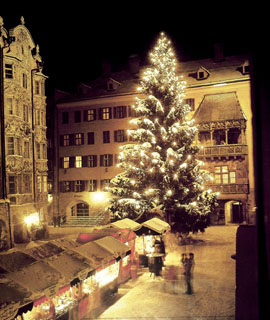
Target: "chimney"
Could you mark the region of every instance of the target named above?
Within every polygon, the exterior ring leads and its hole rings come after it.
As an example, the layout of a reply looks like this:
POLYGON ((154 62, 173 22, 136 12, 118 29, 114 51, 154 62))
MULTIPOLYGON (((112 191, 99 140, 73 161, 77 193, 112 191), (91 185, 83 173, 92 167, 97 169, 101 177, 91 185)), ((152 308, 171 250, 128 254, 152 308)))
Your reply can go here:
POLYGON ((102 63, 102 76, 104 77, 108 77, 111 73, 111 64, 108 60, 104 60, 102 63))
POLYGON ((128 61, 129 71, 130 73, 135 74, 139 72, 140 70, 140 59, 138 55, 136 54, 134 54, 130 56, 128 61))
POLYGON ((225 60, 223 44, 221 43, 217 43, 215 44, 214 45, 214 62, 223 62, 225 60))

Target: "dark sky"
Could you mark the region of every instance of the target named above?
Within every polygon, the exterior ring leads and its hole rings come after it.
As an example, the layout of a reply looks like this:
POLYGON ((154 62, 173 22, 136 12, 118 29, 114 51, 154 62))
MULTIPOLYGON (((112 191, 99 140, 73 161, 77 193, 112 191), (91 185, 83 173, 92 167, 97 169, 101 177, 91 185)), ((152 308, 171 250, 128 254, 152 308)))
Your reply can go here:
POLYGON ((62 8, 56 0, 57 8, 44 2, 43 8, 38 1, 38 6, 34 5, 30 8, 22 5, 14 7, 12 2, 4 8, 1 4, 0 14, 4 20, 4 27, 9 29, 19 24, 22 14, 25 19, 25 25, 32 35, 34 42, 40 46, 40 53, 44 62, 44 73, 50 78, 47 82, 48 88, 69 89, 80 81, 87 82, 99 76, 101 71, 101 64, 104 59, 110 60, 115 70, 119 69, 127 62, 128 56, 135 53, 140 55, 143 61, 146 57, 160 31, 165 31, 172 41, 178 56, 179 61, 211 57, 213 53, 213 43, 223 42, 226 55, 246 53, 249 51, 251 39, 250 26, 246 11, 242 8, 229 8, 219 2, 219 8, 209 10, 204 4, 200 6, 195 2, 182 6, 178 1, 163 3, 154 2, 156 7, 146 6, 145 3, 150 3, 145 0, 145 2, 126 2, 125 6, 113 4, 109 5, 105 2, 91 2, 69 1, 62 8))

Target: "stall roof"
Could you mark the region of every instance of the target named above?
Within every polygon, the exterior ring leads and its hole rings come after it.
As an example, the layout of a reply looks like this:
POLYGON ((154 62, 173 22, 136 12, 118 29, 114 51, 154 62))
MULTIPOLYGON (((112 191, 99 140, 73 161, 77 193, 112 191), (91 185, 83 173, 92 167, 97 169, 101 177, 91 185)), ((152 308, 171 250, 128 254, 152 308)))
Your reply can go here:
POLYGON ((102 247, 94 241, 92 241, 84 244, 78 247, 73 249, 73 251, 81 255, 86 258, 89 262, 89 263, 93 270, 97 269, 97 268, 106 264, 112 260, 114 259, 114 258, 113 254, 102 247))
POLYGON ((59 246, 66 250, 67 249, 71 249, 76 248, 82 245, 78 242, 72 239, 68 238, 58 238, 60 239, 51 240, 50 243, 55 244, 57 246, 59 246))
POLYGON ((96 243, 104 248, 108 251, 113 254, 114 258, 116 258, 121 257, 121 258, 125 257, 130 250, 129 246, 128 246, 122 242, 111 236, 106 236, 106 237, 96 240, 95 243, 96 243))
POLYGON ((170 229, 170 225, 162 220, 158 218, 153 218, 151 219, 146 221, 142 223, 142 228, 137 231, 136 233, 141 234, 162 234, 164 233, 170 229))
POLYGON ((51 288, 55 287, 61 282, 62 278, 61 274, 56 270, 47 264, 43 261, 38 261, 21 269, 13 272, 10 272, 4 275, 8 278, 19 284, 27 289, 32 292, 33 295, 32 298, 36 298, 42 296, 46 290, 50 291, 51 288))
POLYGON ((36 259, 25 253, 20 251, 15 251, 11 252, 5 253, 0 254, 0 272, 4 270, 8 271, 9 272, 14 272, 19 270, 37 261, 36 260, 36 259))
POLYGON ((124 229, 125 228, 129 228, 134 231, 140 229, 141 227, 142 226, 138 223, 128 218, 124 218, 126 219, 119 220, 115 222, 111 223, 111 226, 124 229))
POLYGON ((84 279, 88 272, 92 270, 89 264, 83 261, 85 258, 73 252, 63 252, 59 254, 58 254, 46 259, 45 262, 47 263, 56 270, 63 275, 63 276, 65 280, 65 284, 70 282, 76 278, 78 278, 84 279))
POLYGON ((24 252, 35 258, 37 260, 41 260, 52 256, 60 253, 64 251, 64 249, 50 242, 47 242, 47 243, 37 246, 30 248, 24 249, 24 252))

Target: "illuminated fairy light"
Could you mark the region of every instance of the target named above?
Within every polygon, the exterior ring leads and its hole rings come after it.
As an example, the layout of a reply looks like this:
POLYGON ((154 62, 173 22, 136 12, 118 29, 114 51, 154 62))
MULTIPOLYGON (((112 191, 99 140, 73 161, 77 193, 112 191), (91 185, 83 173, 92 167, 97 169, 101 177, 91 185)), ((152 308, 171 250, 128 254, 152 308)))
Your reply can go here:
POLYGON ((24 218, 24 221, 27 226, 36 225, 38 225, 40 222, 38 213, 37 212, 32 214, 24 218))

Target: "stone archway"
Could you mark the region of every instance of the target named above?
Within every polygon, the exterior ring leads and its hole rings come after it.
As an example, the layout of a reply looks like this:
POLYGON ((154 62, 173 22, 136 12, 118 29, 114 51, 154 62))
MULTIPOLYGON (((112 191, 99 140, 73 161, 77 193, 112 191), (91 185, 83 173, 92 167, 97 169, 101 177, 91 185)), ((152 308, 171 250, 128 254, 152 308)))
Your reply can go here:
POLYGON ((80 200, 78 201, 72 201, 71 204, 70 202, 66 208, 66 215, 69 220, 70 217, 83 216, 90 216, 90 211, 91 207, 90 206, 86 201, 80 200))
POLYGON ((6 223, 2 220, 0 220, 0 251, 6 250, 8 247, 8 231, 6 225, 6 223))
POLYGON ((243 205, 242 201, 236 200, 230 200, 225 203, 225 224, 228 223, 239 223, 243 222, 243 205))

